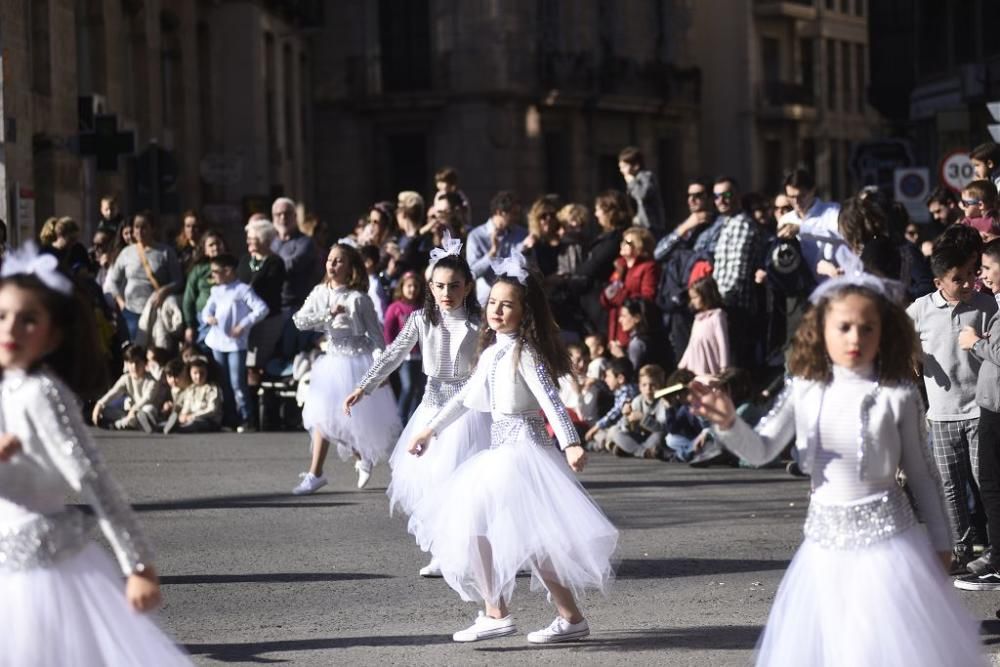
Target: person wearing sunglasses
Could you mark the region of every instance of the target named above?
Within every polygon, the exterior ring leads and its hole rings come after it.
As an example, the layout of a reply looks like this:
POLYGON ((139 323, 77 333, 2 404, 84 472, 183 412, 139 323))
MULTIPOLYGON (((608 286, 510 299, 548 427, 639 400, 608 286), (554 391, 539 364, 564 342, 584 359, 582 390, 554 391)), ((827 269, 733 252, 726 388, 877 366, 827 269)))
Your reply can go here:
POLYGON ((755 279, 756 270, 763 267, 762 245, 764 241, 760 226, 741 207, 737 181, 731 176, 718 177, 713 186, 713 196, 720 218, 724 221, 714 250, 713 275, 727 309, 731 330, 740 334, 732 337, 731 350, 734 365, 748 369, 758 367, 760 362, 757 348, 762 319, 757 315, 758 295, 755 279))
POLYGON ((784 238, 798 237, 801 245, 802 256, 817 280, 822 280, 824 276, 836 275, 838 271, 833 261, 836 249, 844 243, 838 230, 840 207, 836 202, 824 202, 816 196, 816 184, 813 174, 805 169, 799 168, 789 172, 784 181, 785 194, 794 208, 780 218, 778 236, 784 238))
POLYGON ((997 211, 997 189, 991 181, 984 179, 969 182, 962 190, 959 205, 966 219, 980 218, 997 211))

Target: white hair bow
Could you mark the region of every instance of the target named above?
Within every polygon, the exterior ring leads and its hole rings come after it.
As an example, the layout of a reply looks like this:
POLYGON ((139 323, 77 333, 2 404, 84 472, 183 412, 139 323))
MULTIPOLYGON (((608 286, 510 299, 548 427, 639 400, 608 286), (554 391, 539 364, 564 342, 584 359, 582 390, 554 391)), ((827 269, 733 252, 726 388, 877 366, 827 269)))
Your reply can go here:
POLYGON ((815 305, 822 299, 838 289, 848 286, 855 286, 869 289, 890 301, 897 300, 902 287, 898 281, 880 277, 866 272, 861 258, 853 252, 846 245, 842 245, 837 248, 835 255, 836 264, 842 269, 843 274, 837 277, 829 279, 817 287, 811 294, 809 298, 810 302, 815 305))
POLYGON ((510 257, 500 259, 493 259, 490 263, 492 270, 497 277, 504 275, 516 279, 522 286, 526 285, 527 279, 529 274, 527 268, 527 260, 519 249, 512 249, 510 257))
POLYGON ((449 230, 445 229, 443 233, 442 248, 435 247, 430 252, 430 265, 432 266, 445 257, 452 255, 459 256, 463 244, 461 240, 452 238, 449 230))
POLYGON ((72 282, 58 270, 58 261, 56 257, 50 254, 39 254, 35 242, 27 241, 21 248, 9 251, 4 258, 0 275, 4 278, 20 274, 27 274, 35 276, 48 287, 65 295, 71 295, 73 290, 72 282))

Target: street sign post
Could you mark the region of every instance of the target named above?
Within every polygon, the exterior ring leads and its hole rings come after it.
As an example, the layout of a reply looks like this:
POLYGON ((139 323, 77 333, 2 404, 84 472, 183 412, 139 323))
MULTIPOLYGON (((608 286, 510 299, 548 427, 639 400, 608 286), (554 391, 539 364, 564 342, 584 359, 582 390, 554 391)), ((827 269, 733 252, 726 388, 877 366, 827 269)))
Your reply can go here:
POLYGON ((940 164, 939 171, 940 178, 945 185, 956 192, 960 192, 968 183, 975 179, 975 173, 968 152, 962 151, 953 151, 944 157, 940 164))
POLYGON ((897 168, 894 172, 894 199, 905 207, 911 218, 916 222, 924 223, 929 221, 930 217, 926 204, 926 200, 929 195, 930 185, 930 178, 929 169, 925 167, 917 167, 915 168, 897 168))

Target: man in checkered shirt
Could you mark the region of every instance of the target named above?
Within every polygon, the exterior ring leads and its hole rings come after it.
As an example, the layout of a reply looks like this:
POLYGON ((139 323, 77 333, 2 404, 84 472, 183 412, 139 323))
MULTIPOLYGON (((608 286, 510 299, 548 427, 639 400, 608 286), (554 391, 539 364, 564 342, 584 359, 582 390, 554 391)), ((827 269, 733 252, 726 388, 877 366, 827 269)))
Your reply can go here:
POLYGON ((754 313, 756 308, 757 287, 754 278, 761 254, 760 249, 763 239, 758 226, 749 215, 741 211, 736 180, 728 175, 717 178, 713 186, 713 198, 720 218, 724 220, 714 253, 713 275, 725 303, 731 332, 738 333, 730 337, 734 365, 746 368, 757 366, 755 348, 760 322, 754 313))

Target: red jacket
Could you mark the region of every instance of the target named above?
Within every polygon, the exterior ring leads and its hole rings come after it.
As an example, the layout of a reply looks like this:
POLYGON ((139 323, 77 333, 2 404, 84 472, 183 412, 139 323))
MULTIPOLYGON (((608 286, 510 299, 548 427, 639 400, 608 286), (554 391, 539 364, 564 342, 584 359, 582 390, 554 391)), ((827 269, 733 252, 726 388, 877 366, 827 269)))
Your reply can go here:
POLYGON ((625 259, 620 257, 615 261, 613 273, 609 279, 609 285, 619 280, 623 285, 612 298, 607 296, 606 291, 602 291, 600 300, 602 306, 609 311, 608 330, 608 342, 617 341, 626 348, 630 339, 628 333, 621 331, 618 322, 620 308, 627 299, 636 298, 646 301, 650 306, 654 303, 660 272, 660 266, 651 258, 638 260, 631 268, 627 268, 625 259))

